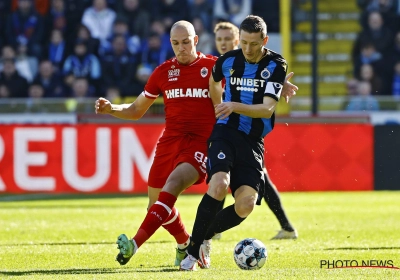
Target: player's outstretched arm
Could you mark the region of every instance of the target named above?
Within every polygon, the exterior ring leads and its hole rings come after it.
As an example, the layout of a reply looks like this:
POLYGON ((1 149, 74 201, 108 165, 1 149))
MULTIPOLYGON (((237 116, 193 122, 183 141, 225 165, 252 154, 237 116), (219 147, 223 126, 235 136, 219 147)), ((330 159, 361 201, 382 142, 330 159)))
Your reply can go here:
POLYGON ((290 82, 289 80, 293 77, 294 73, 292 72, 291 72, 286 76, 282 91, 281 95, 285 100, 287 104, 292 96, 296 95, 296 91, 298 90, 298 87, 290 82))
POLYGON ((96 114, 108 114, 121 119, 132 120, 137 120, 141 118, 146 112, 150 106, 154 103, 155 99, 150 99, 140 94, 137 99, 133 103, 129 104, 113 104, 108 100, 104 98, 100 97, 95 103, 95 110, 96 114))

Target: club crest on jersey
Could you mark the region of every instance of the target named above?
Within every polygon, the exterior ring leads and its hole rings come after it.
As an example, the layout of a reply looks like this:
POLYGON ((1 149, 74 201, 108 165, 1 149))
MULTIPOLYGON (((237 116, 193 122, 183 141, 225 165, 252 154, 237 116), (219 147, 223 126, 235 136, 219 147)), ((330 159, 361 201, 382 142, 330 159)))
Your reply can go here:
POLYGON ((232 76, 235 70, 234 69, 230 69, 229 71, 231 76, 232 76))
POLYGON ((206 77, 208 73, 208 69, 205 67, 203 67, 200 72, 201 75, 204 79, 206 77))
POLYGON ((260 72, 262 73, 260 74, 263 79, 268 79, 271 75, 268 69, 266 68, 260 72))
POLYGON ((176 77, 180 75, 180 69, 171 69, 173 70, 168 70, 168 78, 176 77))
POLYGON ((217 154, 218 159, 225 159, 226 157, 226 156, 221 150, 218 155, 217 154))

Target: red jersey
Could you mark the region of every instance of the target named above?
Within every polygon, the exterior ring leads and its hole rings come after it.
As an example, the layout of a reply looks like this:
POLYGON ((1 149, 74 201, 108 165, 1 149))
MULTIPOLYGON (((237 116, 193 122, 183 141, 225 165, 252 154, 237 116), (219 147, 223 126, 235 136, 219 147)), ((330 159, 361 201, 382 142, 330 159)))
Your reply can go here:
POLYGON ((209 92, 209 78, 216 58, 211 56, 206 56, 198 51, 198 58, 189 65, 182 65, 174 58, 168 60, 156 68, 150 77, 144 89, 143 94, 148 98, 156 99, 160 94, 163 94, 166 125, 165 129, 164 136, 175 136, 187 134, 193 134, 208 138, 216 121, 213 107, 209 92))

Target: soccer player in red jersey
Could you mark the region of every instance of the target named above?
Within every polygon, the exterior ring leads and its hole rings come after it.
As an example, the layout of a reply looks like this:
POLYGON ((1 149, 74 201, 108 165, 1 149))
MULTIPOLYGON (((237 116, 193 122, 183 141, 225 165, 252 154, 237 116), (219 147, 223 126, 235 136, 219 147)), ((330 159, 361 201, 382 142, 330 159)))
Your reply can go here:
POLYGON ((185 229, 178 212, 174 205, 177 198, 185 189, 204 180, 206 172, 205 164, 207 147, 206 143, 215 122, 214 110, 208 91, 210 73, 215 61, 215 57, 205 55, 195 50, 198 39, 192 24, 185 21, 178 21, 171 27, 170 40, 176 57, 168 60, 156 68, 150 77, 141 95, 131 104, 116 105, 103 98, 97 99, 95 107, 96 113, 109 114, 118 118, 136 120, 141 118, 159 95, 163 96, 165 108, 165 130, 157 145, 154 161, 150 171, 148 183, 149 206, 147 215, 133 239, 129 239, 123 234, 119 236, 117 242, 120 252, 117 257, 117 261, 122 265, 126 264, 141 245, 154 234, 157 229, 162 226, 175 238, 178 245, 176 265, 183 259, 187 245, 189 244, 190 236, 185 229))

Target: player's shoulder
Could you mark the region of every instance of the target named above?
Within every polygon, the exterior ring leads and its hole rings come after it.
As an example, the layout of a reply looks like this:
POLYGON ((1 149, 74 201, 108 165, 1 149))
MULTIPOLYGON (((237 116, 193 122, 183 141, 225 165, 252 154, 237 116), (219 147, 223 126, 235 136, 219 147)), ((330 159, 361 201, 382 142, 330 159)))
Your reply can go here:
POLYGON ((159 70, 167 69, 171 68, 172 65, 176 65, 177 63, 176 57, 172 57, 174 58, 171 58, 165 61, 156 67, 155 70, 161 71, 159 70))
POLYGON ((209 65, 213 66, 218 57, 214 56, 215 55, 208 54, 198 53, 199 55, 199 59, 200 57, 199 62, 202 64, 209 65))
POLYGON ((243 56, 242 51, 241 49, 235 49, 233 50, 227 51, 227 52, 219 57, 219 59, 223 59, 223 60, 230 57, 243 56))
POLYGON ((280 65, 287 65, 287 63, 286 61, 281 54, 278 53, 269 49, 267 49, 268 53, 267 54, 267 58, 268 56, 270 60, 275 62, 276 63, 280 65))

